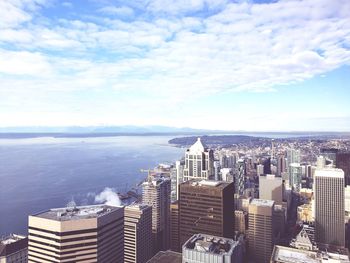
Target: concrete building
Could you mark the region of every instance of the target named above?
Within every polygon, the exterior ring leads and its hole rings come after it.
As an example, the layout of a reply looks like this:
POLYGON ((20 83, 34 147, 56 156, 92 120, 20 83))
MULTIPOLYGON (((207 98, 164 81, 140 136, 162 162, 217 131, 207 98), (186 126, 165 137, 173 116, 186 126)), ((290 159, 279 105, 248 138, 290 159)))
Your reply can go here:
POLYGON ((53 209, 29 216, 28 262, 118 262, 123 263, 124 235, 124 208, 105 205, 99 205, 75 207, 72 203, 69 207, 53 209))
POLYGON ((0 239, 0 263, 27 263, 28 257, 27 258, 28 252, 28 238, 24 236, 14 234, 7 237, 0 239))
POLYGON ((274 176, 276 175, 266 174, 268 175, 263 175, 259 176, 259 197, 260 199, 271 200, 275 201, 275 203, 281 205, 283 200, 283 195, 282 178, 280 177, 274 176))
POLYGON ((182 262, 191 263, 243 263, 242 248, 239 242, 232 239, 230 239, 208 235, 200 234, 195 234, 183 245, 182 250, 182 262))
POLYGON ((124 263, 144 263, 148 261, 152 256, 152 244, 153 243, 149 242, 152 236, 152 207, 145 205, 134 204, 125 207, 124 212, 124 263))
POLYGON ((314 222, 314 217, 313 213, 312 204, 310 203, 308 204, 304 204, 297 207, 297 221, 300 222, 310 223, 314 222))
POLYGON ((337 263, 349 263, 349 256, 347 255, 322 251, 312 251, 299 249, 288 247, 280 246, 276 245, 273 250, 270 262, 273 263, 324 263, 328 262, 337 263))
POLYGON ((298 163, 291 163, 289 166, 289 185, 295 192, 299 192, 302 187, 302 166, 298 163))
POLYGON ((179 234, 179 205, 178 201, 174 202, 173 202, 170 207, 170 249, 173 251, 179 252, 181 251, 180 247, 179 234))
POLYGON ((152 231, 153 235, 152 239, 153 245, 153 255, 161 250, 165 250, 169 249, 170 245, 170 202, 171 181, 169 178, 161 177, 155 176, 157 177, 149 177, 147 182, 142 183, 142 202, 152 207, 152 231))
POLYGON ((249 205, 248 238, 248 254, 251 258, 257 262, 261 263, 265 263, 269 262, 273 248, 273 229, 274 201, 270 200, 257 199, 253 199, 249 205))
POLYGON ((350 217, 350 186, 348 186, 350 185, 346 186, 344 190, 345 200, 344 206, 345 210, 345 214, 346 218, 345 221, 347 222, 350 217))
POLYGON ((245 187, 246 166, 246 164, 244 160, 243 159, 239 159, 237 163, 237 168, 235 172, 234 183, 235 181, 235 193, 241 195, 243 195, 245 187))
POLYGON ((185 154, 185 165, 183 173, 184 179, 183 181, 187 181, 193 179, 214 179, 214 155, 212 150, 204 146, 199 137, 197 142, 188 149, 185 154))
POLYGON ((233 215, 234 209, 234 188, 233 183, 229 183, 220 181, 206 181, 208 180, 197 181, 191 180, 180 185, 179 213, 180 217, 179 223, 180 229, 180 245, 182 245, 194 234, 200 233, 231 238, 233 237, 234 223, 234 219, 233 215))
POLYGON ((328 168, 326 169, 316 170, 314 181, 315 211, 315 221, 316 241, 319 243, 341 246, 345 246, 345 230, 344 217, 345 211, 344 204, 345 200, 344 193, 344 172, 340 169, 328 168))

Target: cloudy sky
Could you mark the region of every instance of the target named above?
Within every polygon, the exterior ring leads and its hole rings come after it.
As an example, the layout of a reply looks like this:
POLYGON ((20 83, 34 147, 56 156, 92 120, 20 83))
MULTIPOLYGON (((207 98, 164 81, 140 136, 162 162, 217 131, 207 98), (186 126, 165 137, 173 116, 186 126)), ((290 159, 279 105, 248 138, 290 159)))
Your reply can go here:
POLYGON ((276 131, 301 130, 325 130, 350 131, 350 0, 227 1, 223 0, 73 0, 0 0, 0 126, 127 125, 164 125, 168 126, 236 130, 276 131))

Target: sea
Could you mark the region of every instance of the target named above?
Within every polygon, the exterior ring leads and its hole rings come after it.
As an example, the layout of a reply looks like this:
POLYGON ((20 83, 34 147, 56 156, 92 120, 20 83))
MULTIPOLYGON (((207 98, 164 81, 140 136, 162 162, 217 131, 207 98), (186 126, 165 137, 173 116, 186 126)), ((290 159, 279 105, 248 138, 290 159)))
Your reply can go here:
POLYGON ((77 205, 94 204, 96 195, 109 188, 116 192, 125 193, 131 189, 137 189, 137 185, 148 175, 140 170, 152 169, 160 163, 169 163, 174 162, 183 156, 185 149, 172 146, 167 143, 173 137, 161 136, 118 136, 114 137, 62 138, 45 137, 33 138, 0 139, 0 237, 13 233, 27 234, 28 216, 51 208, 64 207, 73 200, 77 205))

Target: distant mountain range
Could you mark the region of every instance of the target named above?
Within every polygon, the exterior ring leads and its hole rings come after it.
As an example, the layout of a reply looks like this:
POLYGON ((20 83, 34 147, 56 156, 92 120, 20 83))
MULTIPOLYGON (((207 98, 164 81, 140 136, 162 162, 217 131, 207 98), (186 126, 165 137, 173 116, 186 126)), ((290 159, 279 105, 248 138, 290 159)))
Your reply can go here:
POLYGON ((37 126, 17 127, 0 127, 0 133, 95 133, 115 133, 130 134, 163 133, 184 133, 189 134, 218 133, 226 132, 224 131, 215 130, 195 129, 186 127, 180 128, 164 126, 139 126, 128 125, 124 126, 89 126, 83 127, 79 126, 55 127, 37 126))

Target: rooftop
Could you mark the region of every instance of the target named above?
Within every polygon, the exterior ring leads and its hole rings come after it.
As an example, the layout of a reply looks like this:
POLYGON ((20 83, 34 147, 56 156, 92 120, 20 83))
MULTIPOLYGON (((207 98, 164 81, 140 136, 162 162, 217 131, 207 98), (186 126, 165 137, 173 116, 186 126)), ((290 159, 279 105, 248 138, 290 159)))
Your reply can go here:
POLYGON ((274 201, 273 200, 257 199, 253 199, 250 204, 252 205, 259 206, 263 206, 272 207, 274 205, 274 201))
POLYGON ((4 237, 0 239, 0 258, 4 256, 5 257, 14 253, 21 250, 27 249, 28 241, 27 237, 19 235, 15 235, 13 234, 7 237, 4 237))
POLYGON ((301 250, 293 248, 281 246, 275 246, 271 258, 271 262, 286 263, 321 263, 325 262, 342 263, 349 263, 349 257, 346 255, 337 254, 333 253, 329 253, 318 251, 319 252, 311 251, 301 250))
POLYGON ((182 254, 168 250, 169 251, 161 251, 159 252, 148 261, 146 262, 149 263, 181 263, 182 261, 182 254))
POLYGON ((12 234, 9 236, 7 236, 0 239, 0 244, 4 245, 8 245, 14 243, 18 241, 26 238, 27 237, 20 235, 12 234))
POLYGON ((64 208, 56 208, 52 209, 33 215, 33 216, 52 220, 61 221, 79 220, 84 219, 97 218, 117 210, 122 208, 121 207, 117 207, 101 204, 103 205, 79 206, 81 207, 72 206, 68 206, 64 208))
POLYGON ((219 255, 230 254, 238 244, 238 242, 231 239, 220 237, 210 235, 200 234, 194 234, 183 246, 187 249, 208 253, 215 254, 219 255))
POLYGON ((190 147, 188 151, 192 154, 200 154, 205 151, 206 151, 206 148, 201 141, 201 140, 199 137, 196 142, 190 147))
POLYGON ((326 167, 327 168, 317 169, 316 169, 315 173, 315 177, 325 177, 340 178, 344 178, 344 171, 341 169, 326 167))

